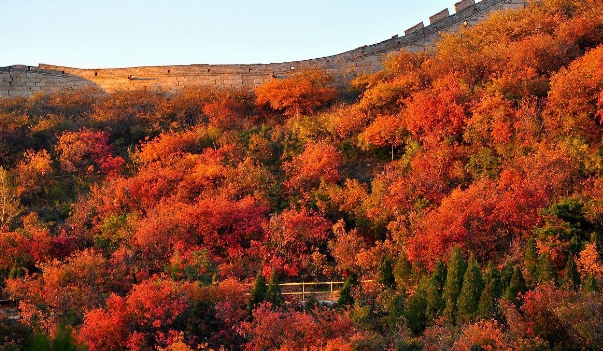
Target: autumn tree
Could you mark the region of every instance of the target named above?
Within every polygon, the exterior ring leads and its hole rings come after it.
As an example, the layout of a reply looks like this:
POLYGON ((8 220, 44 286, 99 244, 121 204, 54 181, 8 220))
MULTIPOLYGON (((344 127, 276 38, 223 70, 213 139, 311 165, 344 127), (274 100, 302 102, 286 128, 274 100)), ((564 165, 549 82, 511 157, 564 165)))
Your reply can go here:
POLYGON ((340 180, 341 176, 339 168, 342 156, 334 145, 321 142, 307 145, 300 155, 295 157, 289 162, 283 163, 283 168, 288 176, 288 179, 285 184, 292 192, 308 191, 319 186, 321 182, 334 183, 340 180))
POLYGON ((267 238, 264 249, 269 259, 268 264, 279 272, 283 272, 289 275, 299 276, 301 274, 311 274, 308 270, 312 262, 312 255, 316 252, 320 252, 321 245, 326 245, 332 224, 318 214, 304 210, 285 210, 281 214, 273 216, 265 227, 267 238))
POLYGON ((109 135, 101 131, 95 131, 85 128, 75 132, 66 132, 61 135, 56 145, 55 149, 59 156, 60 165, 63 170, 70 173, 76 173, 82 176, 94 174, 111 175, 118 173, 125 162, 120 156, 113 156, 113 149, 109 143, 109 135))
POLYGON ((267 106, 276 111, 281 111, 287 116, 294 116, 302 114, 311 114, 318 108, 327 104, 335 99, 337 93, 335 89, 329 86, 331 78, 323 72, 316 70, 304 70, 294 73, 291 77, 281 79, 275 78, 255 88, 256 102, 257 106, 267 106))
POLYGON ((16 193, 17 191, 12 177, 8 171, 1 167, 0 168, 0 227, 3 228, 11 224, 16 216, 22 211, 22 207, 16 193))

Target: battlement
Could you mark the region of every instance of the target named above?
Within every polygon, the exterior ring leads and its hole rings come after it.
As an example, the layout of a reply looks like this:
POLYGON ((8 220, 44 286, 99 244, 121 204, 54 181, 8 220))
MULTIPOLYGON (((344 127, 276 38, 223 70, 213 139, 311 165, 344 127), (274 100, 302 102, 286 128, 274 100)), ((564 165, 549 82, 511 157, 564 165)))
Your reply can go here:
POLYGON ((449 9, 445 9, 430 17, 428 26, 422 22, 406 30, 403 36, 395 35, 391 38, 375 44, 364 46, 339 54, 313 59, 280 63, 228 65, 213 65, 203 64, 168 66, 153 66, 122 68, 84 69, 43 64, 36 67, 18 65, 0 68, 0 96, 28 96, 38 92, 48 92, 60 89, 77 89, 85 87, 95 87, 107 92, 144 89, 174 92, 188 86, 210 86, 245 89, 250 89, 274 78, 281 78, 289 76, 297 70, 314 68, 324 70, 335 78, 334 85, 344 88, 351 79, 359 74, 375 72, 382 68, 382 59, 389 53, 404 49, 411 52, 430 50, 443 32, 457 31, 462 26, 471 26, 483 20, 494 11, 516 8, 525 6, 527 0, 483 0, 477 3, 473 0, 462 0, 454 5, 455 13, 450 14, 449 9))

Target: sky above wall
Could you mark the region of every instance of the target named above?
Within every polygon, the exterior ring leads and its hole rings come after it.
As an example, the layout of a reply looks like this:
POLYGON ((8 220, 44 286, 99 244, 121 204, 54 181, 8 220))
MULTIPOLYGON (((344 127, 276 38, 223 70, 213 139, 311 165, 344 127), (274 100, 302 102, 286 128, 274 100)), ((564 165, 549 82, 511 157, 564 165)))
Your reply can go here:
POLYGON ((189 64, 273 63, 316 58, 340 53, 364 45, 370 45, 387 39, 396 34, 402 36, 405 30, 421 21, 429 24, 428 17, 446 8, 452 13, 455 0, 247 0, 52 0, 0 0, 0 32, 2 36, 0 55, 0 67, 16 64, 33 65, 43 63, 83 68, 94 68, 189 64))

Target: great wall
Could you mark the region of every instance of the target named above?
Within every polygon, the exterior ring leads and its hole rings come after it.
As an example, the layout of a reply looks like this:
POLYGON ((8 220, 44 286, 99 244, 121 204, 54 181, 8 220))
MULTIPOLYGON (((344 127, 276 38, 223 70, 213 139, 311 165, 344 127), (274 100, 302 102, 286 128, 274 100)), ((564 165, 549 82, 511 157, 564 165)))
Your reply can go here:
POLYGON ((363 46, 340 54, 314 59, 282 63, 227 65, 215 65, 201 64, 170 66, 155 66, 124 68, 94 69, 82 69, 42 64, 36 67, 19 65, 0 67, 0 96, 8 97, 17 96, 29 96, 36 93, 50 92, 60 89, 77 89, 87 87, 95 87, 107 92, 122 90, 159 90, 169 92, 177 91, 185 87, 204 85, 248 89, 274 78, 287 77, 297 70, 312 68, 321 69, 335 77, 335 86, 343 86, 355 75, 365 72, 374 72, 381 68, 381 62, 386 54, 404 49, 412 52, 430 50, 443 32, 457 31, 463 26, 471 26, 483 20, 492 12, 526 6, 527 0, 483 0, 479 2, 472 0, 462 0, 454 5, 455 11, 453 15, 446 9, 430 17, 427 27, 422 22, 406 30, 403 36, 396 35, 389 39, 376 44, 363 46))

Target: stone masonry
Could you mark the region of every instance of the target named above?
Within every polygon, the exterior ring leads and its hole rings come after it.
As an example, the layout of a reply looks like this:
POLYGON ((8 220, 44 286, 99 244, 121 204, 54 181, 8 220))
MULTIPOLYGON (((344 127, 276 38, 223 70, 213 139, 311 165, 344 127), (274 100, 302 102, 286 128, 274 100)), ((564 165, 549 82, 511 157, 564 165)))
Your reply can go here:
POLYGON ((249 90, 258 85, 275 78, 284 78, 301 69, 315 68, 324 70, 335 78, 335 86, 344 87, 354 76, 364 73, 372 73, 382 68, 381 62, 387 54, 403 49, 412 52, 430 50, 443 32, 457 31, 462 26, 471 26, 483 20, 492 12, 525 6, 527 0, 483 0, 477 3, 473 0, 463 0, 455 4, 455 13, 450 16, 448 8, 430 17, 430 24, 426 26, 422 22, 406 30, 404 36, 396 36, 376 44, 363 46, 340 54, 314 59, 282 63, 229 65, 212 65, 202 64, 171 66, 157 66, 104 69, 82 69, 42 64, 36 67, 18 65, 0 68, 0 96, 8 97, 17 96, 28 96, 42 92, 50 92, 62 89, 78 89, 88 87, 96 87, 108 93, 120 90, 157 90, 172 92, 191 86, 210 86, 245 89, 249 90))

